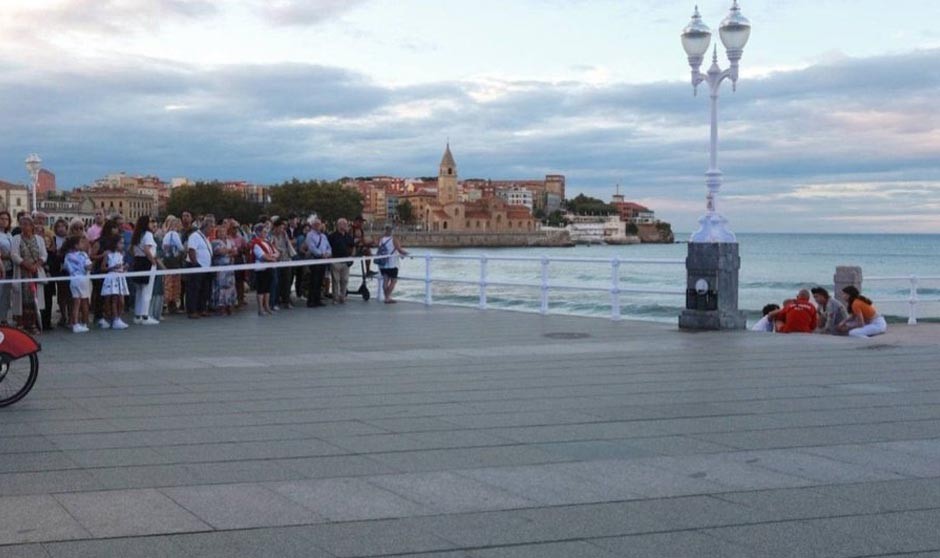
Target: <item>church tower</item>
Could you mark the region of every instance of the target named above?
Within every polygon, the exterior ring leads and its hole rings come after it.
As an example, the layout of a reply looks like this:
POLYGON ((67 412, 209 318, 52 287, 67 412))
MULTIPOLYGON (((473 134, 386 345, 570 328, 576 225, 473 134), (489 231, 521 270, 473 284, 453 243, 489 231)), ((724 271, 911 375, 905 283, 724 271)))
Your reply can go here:
POLYGON ((438 202, 442 205, 458 202, 458 179, 457 166, 448 143, 440 165, 438 181, 438 202))

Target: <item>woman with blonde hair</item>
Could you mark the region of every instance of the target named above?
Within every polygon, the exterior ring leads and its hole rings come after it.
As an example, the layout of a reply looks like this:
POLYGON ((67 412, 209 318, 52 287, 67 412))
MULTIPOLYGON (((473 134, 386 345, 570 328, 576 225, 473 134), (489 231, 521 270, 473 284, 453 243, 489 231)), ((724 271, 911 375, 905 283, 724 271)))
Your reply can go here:
MULTIPOLYGON (((164 234, 162 242, 163 261, 166 269, 178 269, 183 267, 183 259, 185 255, 182 239, 179 232, 181 225, 181 220, 172 215, 167 215, 163 225, 164 234)), ((181 297, 181 275, 165 275, 164 280, 164 298, 166 302, 168 314, 182 313, 182 308, 179 304, 181 297)))
MULTIPOLYGON (((29 215, 25 215, 20 218, 20 233, 12 238, 11 259, 14 265, 13 272, 13 279, 40 278, 46 278, 44 267, 48 256, 44 239, 37 235, 34 220, 29 215)), ((44 301, 44 289, 42 283, 31 282, 14 285, 12 299, 13 313, 20 327, 30 333, 39 333, 40 319, 39 313, 45 308, 44 301)))

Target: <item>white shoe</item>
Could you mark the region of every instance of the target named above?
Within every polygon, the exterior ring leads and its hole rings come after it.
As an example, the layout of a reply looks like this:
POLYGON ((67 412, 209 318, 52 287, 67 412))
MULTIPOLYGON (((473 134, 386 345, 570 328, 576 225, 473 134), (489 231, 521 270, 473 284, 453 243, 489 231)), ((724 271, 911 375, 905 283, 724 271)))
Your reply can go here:
POLYGON ((110 329, 111 325, 108 321, 104 319, 100 319, 98 322, 98 327, 101 329, 110 329))
POLYGON ((72 332, 77 334, 78 333, 84 333, 88 331, 88 329, 83 327, 81 324, 74 324, 72 327, 72 332))
POLYGON ((136 325, 141 325, 143 321, 143 320, 141 317, 137 316, 135 316, 133 320, 133 323, 136 325))
POLYGON ((86 324, 82 323, 83 324, 79 324, 83 332, 89 332, 90 330, 90 329, 86 324))
POLYGON ((148 316, 140 321, 140 325, 159 325, 160 323, 159 321, 154 319, 154 318, 148 316))
POLYGON ((119 318, 117 317, 111 325, 112 329, 117 330, 123 330, 129 328, 129 325, 119 318))

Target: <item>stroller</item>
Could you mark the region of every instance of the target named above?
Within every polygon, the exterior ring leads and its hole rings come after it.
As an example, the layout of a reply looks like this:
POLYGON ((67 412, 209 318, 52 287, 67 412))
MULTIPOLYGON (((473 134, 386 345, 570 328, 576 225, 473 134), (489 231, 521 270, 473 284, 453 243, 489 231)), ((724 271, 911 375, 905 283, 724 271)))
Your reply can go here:
POLYGON ((370 301, 371 295, 367 285, 367 281, 368 277, 366 272, 365 261, 361 260, 360 262, 362 278, 362 282, 358 290, 354 291, 348 291, 347 295, 348 294, 355 295, 361 295, 364 301, 370 301))

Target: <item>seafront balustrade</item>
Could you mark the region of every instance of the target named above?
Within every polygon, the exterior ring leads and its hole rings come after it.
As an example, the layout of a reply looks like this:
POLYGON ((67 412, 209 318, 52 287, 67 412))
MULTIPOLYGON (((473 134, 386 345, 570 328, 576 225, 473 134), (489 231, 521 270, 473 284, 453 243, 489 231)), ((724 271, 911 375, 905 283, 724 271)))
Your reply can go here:
MULTIPOLYGON (((909 296, 906 298, 892 298, 880 299, 878 303, 906 303, 909 309, 908 320, 908 325, 917 325, 919 314, 919 305, 930 303, 940 303, 940 296, 922 296, 921 292, 923 283, 929 281, 936 282, 940 282, 940 276, 883 276, 865 277, 863 281, 883 284, 887 283, 894 284, 905 284, 909 285, 909 296)), ((932 292, 937 292, 937 289, 931 289, 932 292)))
MULTIPOLYGON (((481 309, 490 308, 490 296, 494 289, 502 288, 538 290, 537 311, 544 315, 552 311, 552 292, 561 292, 585 294, 590 293, 607 295, 611 321, 622 320, 622 295, 652 295, 669 298, 677 308, 683 304, 686 292, 683 286, 685 259, 604 258, 503 256, 499 255, 446 255, 429 253, 409 257, 410 261, 423 263, 423 274, 419 275, 400 272, 399 281, 423 284, 423 303, 428 306, 435 304, 434 287, 441 285, 447 285, 472 288, 477 294, 476 306, 481 309), (645 266, 670 266, 676 268, 676 288, 649 287, 640 285, 630 286, 630 278, 622 276, 626 266, 633 270, 645 266), (491 272, 492 265, 502 263, 524 264, 530 276, 538 275, 537 281, 523 281, 494 276, 491 272), (573 266, 590 268, 591 279, 577 283, 570 277, 573 266), (566 278, 553 277, 553 270, 561 265, 565 266, 566 278), (601 285, 594 278, 603 275, 609 278, 606 285, 601 285)), ((471 306, 464 297, 446 297, 437 304, 471 306)), ((526 308, 499 306, 503 310, 526 310, 526 308)), ((525 270, 516 269, 515 276, 526 276, 525 270)), ((379 281, 378 296, 382 297, 382 277, 379 281)))

